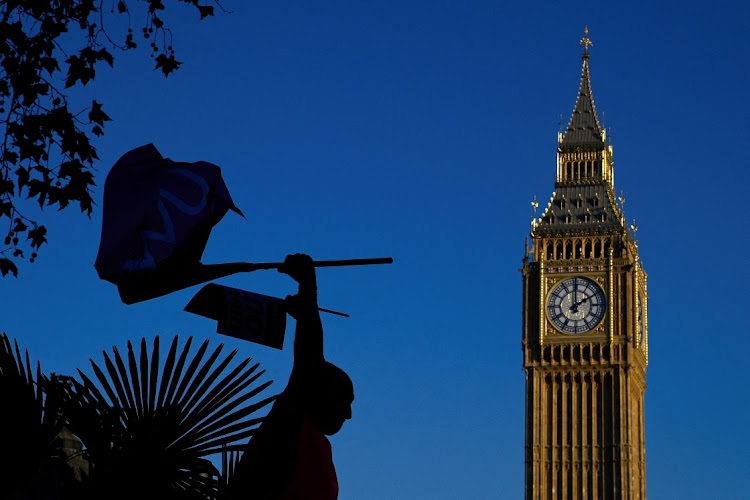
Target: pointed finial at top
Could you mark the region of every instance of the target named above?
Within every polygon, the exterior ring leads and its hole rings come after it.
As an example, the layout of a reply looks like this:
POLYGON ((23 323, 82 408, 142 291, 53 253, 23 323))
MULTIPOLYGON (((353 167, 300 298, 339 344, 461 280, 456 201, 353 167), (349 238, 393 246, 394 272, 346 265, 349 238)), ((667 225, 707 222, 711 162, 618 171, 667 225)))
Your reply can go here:
POLYGON ((584 36, 581 40, 579 45, 584 47, 584 51, 582 57, 583 59, 587 59, 589 58, 588 49, 589 46, 593 46, 593 43, 588 36, 589 30, 588 31, 588 26, 585 26, 584 32, 584 36))

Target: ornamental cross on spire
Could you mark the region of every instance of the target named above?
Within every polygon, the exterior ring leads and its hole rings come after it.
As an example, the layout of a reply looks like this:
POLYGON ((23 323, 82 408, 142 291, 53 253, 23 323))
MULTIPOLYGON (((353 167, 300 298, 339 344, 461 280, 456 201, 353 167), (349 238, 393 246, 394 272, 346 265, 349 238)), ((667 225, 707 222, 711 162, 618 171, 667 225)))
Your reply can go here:
POLYGON ((587 26, 585 26, 584 33, 584 37, 580 40, 580 45, 584 47, 584 55, 588 55, 588 48, 589 46, 593 46, 593 43, 588 36, 589 31, 587 26))

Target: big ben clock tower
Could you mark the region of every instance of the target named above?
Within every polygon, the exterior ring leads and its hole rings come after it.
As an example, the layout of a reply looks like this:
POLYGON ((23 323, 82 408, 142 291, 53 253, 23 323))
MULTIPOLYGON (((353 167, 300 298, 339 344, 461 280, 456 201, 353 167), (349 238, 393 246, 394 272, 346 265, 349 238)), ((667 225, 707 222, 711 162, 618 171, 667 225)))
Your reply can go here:
POLYGON ((579 94, 567 129, 559 134, 555 189, 545 209, 532 221, 531 248, 527 248, 523 269, 523 364, 526 375, 525 494, 527 500, 550 499, 641 500, 646 498, 644 414, 645 373, 648 360, 647 288, 633 226, 627 227, 622 207, 624 200, 615 196, 613 152, 598 118, 591 89, 588 48, 592 45, 587 29, 581 42, 583 62, 579 94))

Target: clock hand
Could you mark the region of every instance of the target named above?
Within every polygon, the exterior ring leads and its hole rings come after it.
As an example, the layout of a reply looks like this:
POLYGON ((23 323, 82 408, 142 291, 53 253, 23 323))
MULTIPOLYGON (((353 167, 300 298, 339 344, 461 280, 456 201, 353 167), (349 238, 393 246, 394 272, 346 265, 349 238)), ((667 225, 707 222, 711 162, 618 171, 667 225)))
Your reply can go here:
POLYGON ((584 296, 583 300, 577 301, 574 300, 569 310, 570 313, 577 313, 578 311, 578 307, 587 301, 589 298, 588 296, 584 296))
POLYGON ((577 307, 581 305, 587 301, 588 301, 589 297, 587 296, 585 296, 582 300, 575 302, 574 306, 575 306, 577 310, 577 307))
POLYGON ((576 299, 575 293, 574 291, 572 302, 571 300, 571 305, 569 309, 569 312, 572 313, 577 313, 578 309, 578 304, 575 299, 576 299))

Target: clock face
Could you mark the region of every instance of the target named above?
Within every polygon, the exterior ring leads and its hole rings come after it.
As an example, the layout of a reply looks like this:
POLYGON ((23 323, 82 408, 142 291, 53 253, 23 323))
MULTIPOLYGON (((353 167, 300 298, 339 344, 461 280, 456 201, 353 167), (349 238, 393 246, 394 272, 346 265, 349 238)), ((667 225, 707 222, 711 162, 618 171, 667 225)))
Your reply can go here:
POLYGON ((601 322, 606 312, 606 300, 602 289, 593 281, 587 278, 577 277, 567 279, 557 284, 550 294, 547 303, 547 310, 549 318, 556 328, 566 333, 577 334, 589 332, 601 322))

